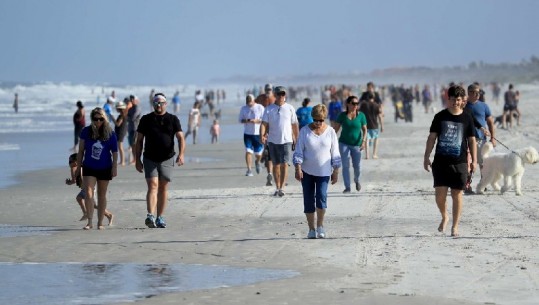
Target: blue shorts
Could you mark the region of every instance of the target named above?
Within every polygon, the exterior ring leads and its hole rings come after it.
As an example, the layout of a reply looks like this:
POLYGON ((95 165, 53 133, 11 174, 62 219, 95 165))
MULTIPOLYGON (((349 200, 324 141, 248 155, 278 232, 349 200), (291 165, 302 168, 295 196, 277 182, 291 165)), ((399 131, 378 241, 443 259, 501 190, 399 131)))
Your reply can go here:
POLYGON ((262 143, 260 141, 260 136, 258 135, 254 135, 244 134, 244 143, 246 151, 246 152, 250 153, 254 153, 256 155, 260 155, 263 153, 264 147, 262 143))
POLYGON ((276 164, 280 164, 289 163, 290 159, 292 143, 279 144, 275 144, 270 142, 271 143, 268 143, 270 159, 273 162, 274 166, 276 164))
POLYGON ((379 129, 368 129, 367 131, 368 139, 377 139, 379 136, 379 129))
POLYGON ((81 189, 77 196, 77 197, 81 197, 82 199, 86 199, 86 191, 83 189, 81 189))
POLYGON ((147 179, 155 177, 158 177, 159 179, 163 179, 169 182, 171 181, 172 168, 174 167, 174 162, 175 156, 171 157, 171 158, 161 162, 155 162, 143 156, 143 161, 145 177, 147 179))

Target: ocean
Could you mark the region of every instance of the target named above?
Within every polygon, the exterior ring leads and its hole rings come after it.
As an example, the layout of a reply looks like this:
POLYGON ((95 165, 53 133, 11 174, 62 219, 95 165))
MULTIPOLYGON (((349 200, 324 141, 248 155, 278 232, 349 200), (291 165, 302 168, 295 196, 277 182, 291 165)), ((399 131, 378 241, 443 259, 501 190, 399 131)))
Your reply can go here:
MULTIPOLYGON (((158 87, 144 86, 107 86, 83 85, 64 83, 43 83, 28 85, 18 85, 0 88, 0 163, 2 167, 0 174, 0 188, 4 188, 18 183, 16 176, 21 173, 39 169, 56 168, 65 166, 68 174, 67 159, 74 144, 72 116, 76 110, 76 103, 79 99, 84 103, 86 111, 86 123, 90 123, 89 114, 94 107, 102 107, 107 98, 114 89, 118 100, 133 94, 138 96, 143 113, 150 112, 149 97, 150 91, 163 92, 169 100, 168 112, 173 110, 171 99, 176 90, 180 90, 181 104, 181 109, 178 115, 185 132, 187 125, 187 115, 193 104, 196 87, 183 85, 158 87), (18 114, 13 107, 14 93, 18 93, 19 103, 18 114)), ((236 118, 232 115, 226 116, 227 111, 223 111, 221 122, 233 122, 229 124, 221 124, 221 135, 220 142, 228 142, 242 139, 242 125, 233 123, 236 118)), ((244 90, 234 86, 222 87, 227 93, 227 99, 216 106, 216 110, 222 108, 238 108, 244 104, 242 94, 244 90)), ((207 119, 202 121, 199 133, 199 144, 211 143, 209 131, 211 120, 207 119)), ((126 141, 123 147, 127 147, 126 141)))

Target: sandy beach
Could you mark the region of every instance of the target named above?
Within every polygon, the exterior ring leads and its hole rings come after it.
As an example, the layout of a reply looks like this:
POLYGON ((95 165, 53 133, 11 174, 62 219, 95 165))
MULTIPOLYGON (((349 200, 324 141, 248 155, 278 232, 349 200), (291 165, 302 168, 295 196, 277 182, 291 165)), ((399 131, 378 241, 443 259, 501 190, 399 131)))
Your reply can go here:
MULTIPOLYGON (((79 208, 74 199, 78 189, 62 184, 68 173, 67 167, 33 172, 19 177, 22 183, 0 190, 1 205, 0 224, 50 228, 47 235, 0 237, 0 262, 23 263, 92 262, 158 264, 196 264, 286 270, 297 272, 293 277, 238 286, 164 293, 140 300, 136 304, 481 304, 530 305, 539 303, 539 219, 538 192, 539 166, 527 166, 523 181, 523 196, 516 196, 513 190, 501 196, 491 191, 486 195, 465 196, 459 239, 437 232, 440 216, 435 204, 431 173, 424 171, 422 161, 425 144, 433 114, 425 114, 420 106, 414 104, 414 123, 393 122, 393 106, 386 102, 385 128, 380 141, 380 160, 362 160, 361 193, 343 194, 342 176, 336 185, 330 186, 326 219, 327 239, 308 240, 300 184, 290 175, 284 198, 272 197, 274 188, 265 186, 265 173, 251 177, 245 177, 244 150, 241 140, 231 143, 192 145, 188 140, 186 165, 175 169, 166 213, 167 229, 149 229, 144 226, 146 185, 143 176, 132 167, 122 167, 109 187, 108 206, 115 216, 115 224, 103 231, 83 231, 79 208)), ((539 92, 535 86, 517 86, 523 96, 519 107, 524 115, 521 125, 510 130, 498 130, 497 138, 512 149, 533 146, 539 149, 539 108, 539 92)), ((501 112, 502 105, 489 104, 495 116, 501 112)), ((498 144, 497 151, 506 150, 498 144)), ((476 173, 474 185, 480 180, 476 173)))

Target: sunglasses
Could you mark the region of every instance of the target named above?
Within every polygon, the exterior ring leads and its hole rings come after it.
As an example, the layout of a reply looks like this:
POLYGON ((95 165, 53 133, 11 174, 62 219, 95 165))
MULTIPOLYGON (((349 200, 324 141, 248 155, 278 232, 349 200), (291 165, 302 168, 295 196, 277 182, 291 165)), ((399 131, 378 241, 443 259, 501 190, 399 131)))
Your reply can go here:
POLYGON ((353 102, 351 103, 350 104, 350 105, 357 106, 360 104, 357 102, 353 102))
POLYGON ((97 122, 98 121, 103 122, 104 120, 104 118, 102 117, 97 118, 99 117, 94 117, 93 116, 92 121, 97 122))
POLYGON ((154 101, 153 104, 155 106, 160 106, 166 104, 166 102, 164 102, 154 101))
POLYGON ((313 122, 322 123, 326 120, 324 119, 317 119, 313 120, 313 122))

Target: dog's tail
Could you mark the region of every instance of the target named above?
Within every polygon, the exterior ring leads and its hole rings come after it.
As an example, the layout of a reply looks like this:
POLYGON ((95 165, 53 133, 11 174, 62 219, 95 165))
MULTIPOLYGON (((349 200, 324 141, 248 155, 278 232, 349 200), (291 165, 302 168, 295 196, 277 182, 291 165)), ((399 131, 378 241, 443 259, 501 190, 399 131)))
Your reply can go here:
POLYGON ((491 142, 487 142, 482 146, 481 151, 480 153, 483 159, 488 157, 488 156, 490 153, 494 148, 492 143, 491 142))

